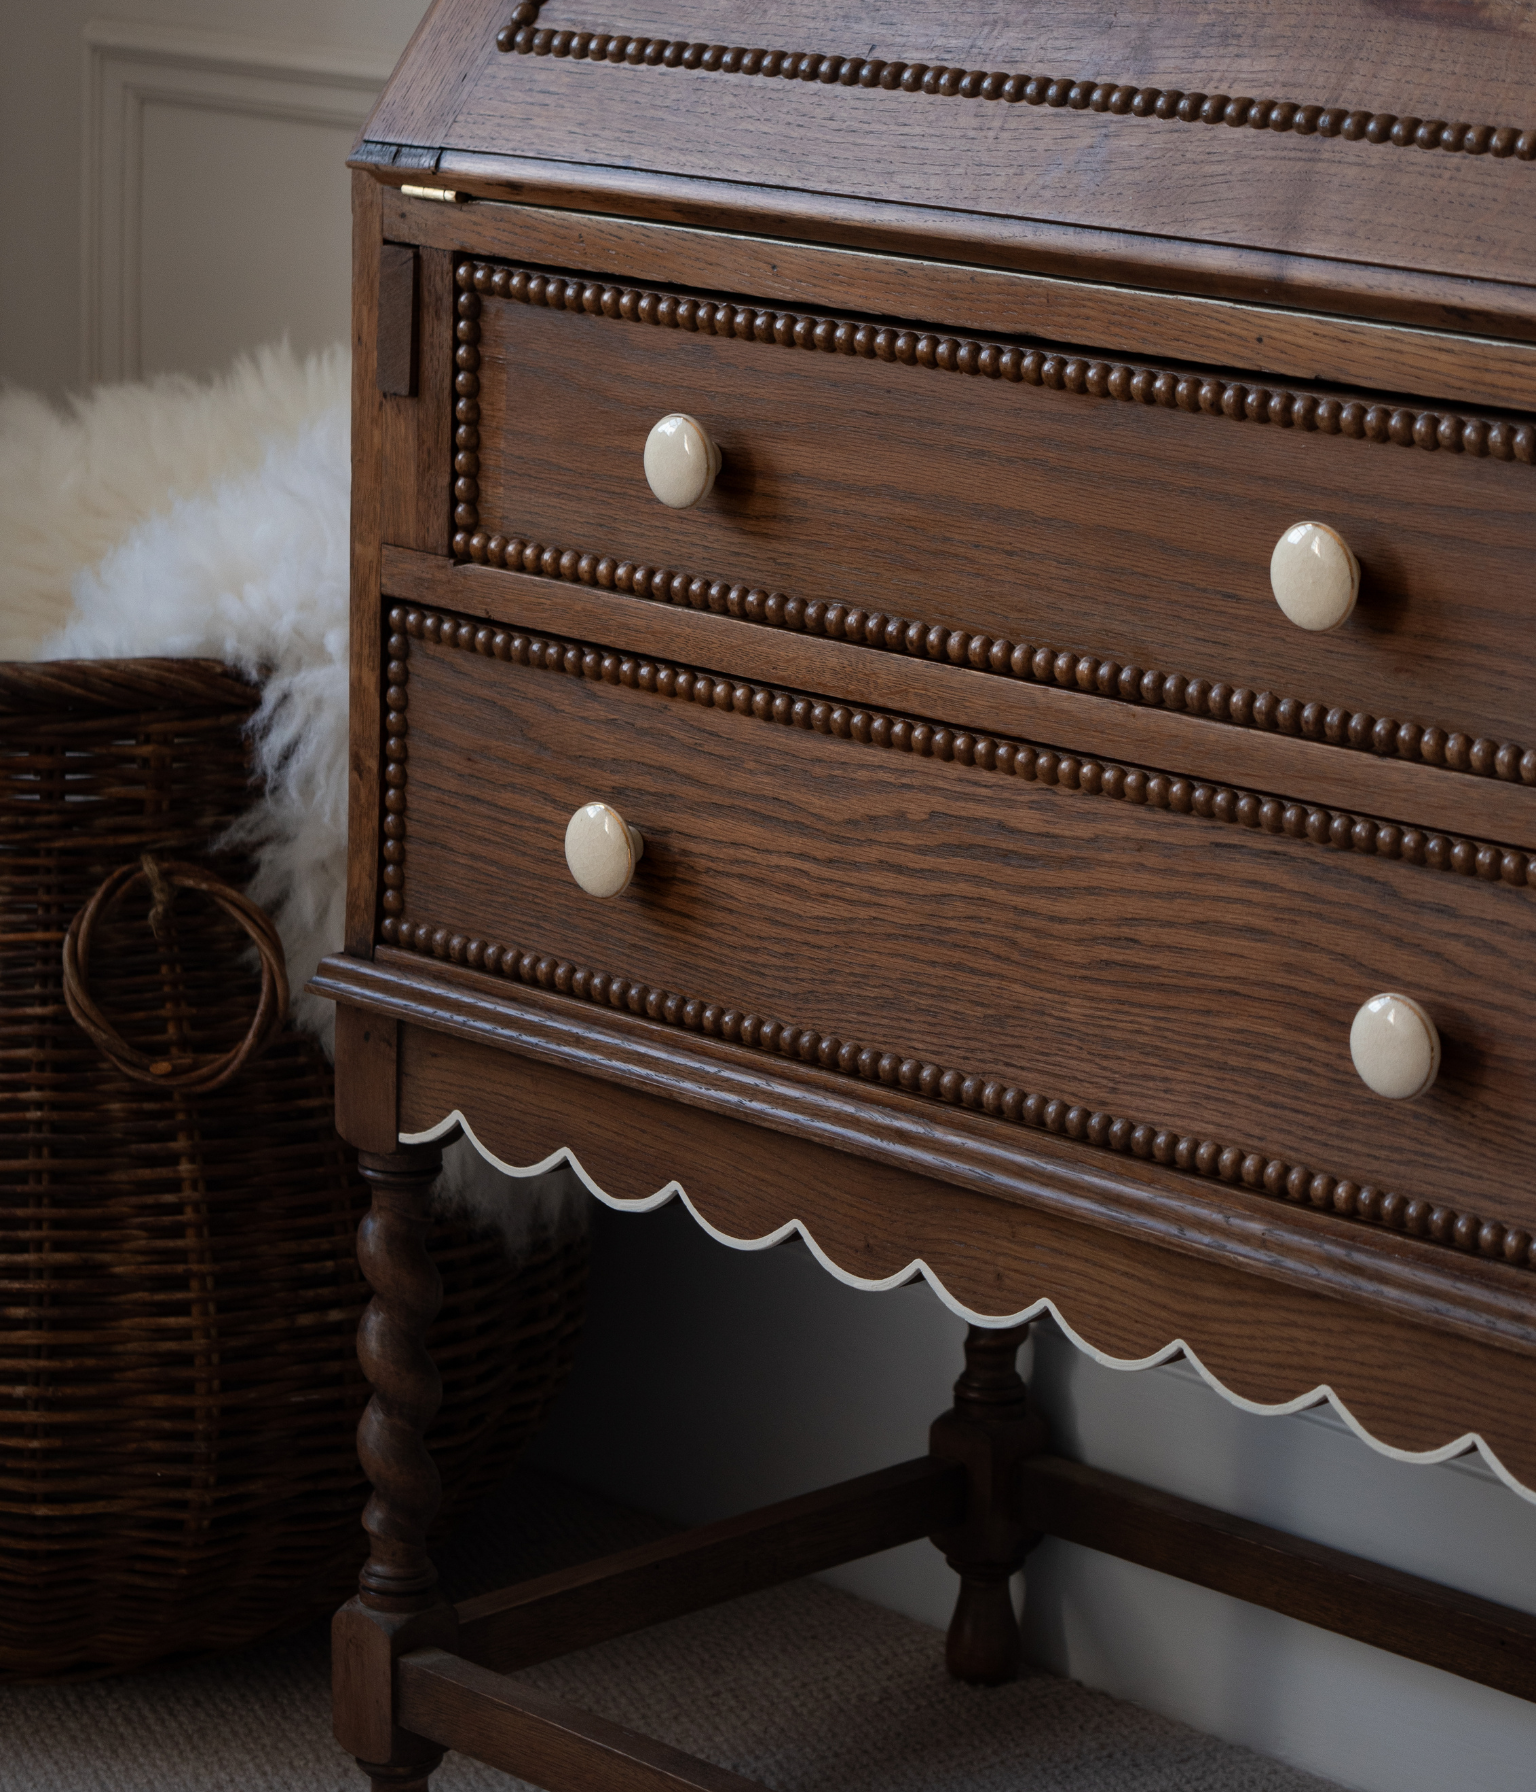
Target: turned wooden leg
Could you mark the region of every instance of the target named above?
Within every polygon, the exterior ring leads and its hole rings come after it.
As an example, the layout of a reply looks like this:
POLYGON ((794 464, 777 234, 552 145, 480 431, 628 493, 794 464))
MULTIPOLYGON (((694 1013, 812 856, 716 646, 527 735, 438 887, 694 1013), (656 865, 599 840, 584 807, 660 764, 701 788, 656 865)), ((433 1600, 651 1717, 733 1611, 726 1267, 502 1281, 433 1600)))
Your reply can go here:
POLYGON ((970 1327, 965 1347, 966 1367, 955 1386, 955 1405, 934 1423, 930 1437, 930 1454, 964 1465, 969 1483, 966 1513, 961 1523, 932 1537, 960 1578, 960 1591, 947 1639, 946 1662, 952 1676, 975 1684, 1000 1684, 1018 1677, 1022 1643, 1011 1595, 1011 1578, 1040 1537, 1022 1523, 1021 1463, 1046 1446, 1045 1425, 1029 1406, 1026 1387, 1016 1368, 1016 1355, 1030 1328, 1026 1325, 998 1330, 970 1327))
POLYGON ((431 1189, 441 1166, 441 1150, 435 1146, 359 1157, 359 1167, 372 1189, 372 1205, 359 1227, 358 1259, 374 1294, 359 1326, 358 1356, 374 1392, 357 1431, 359 1456, 373 1490, 362 1520, 372 1546, 355 1597, 337 1614, 333 1627, 334 1734, 370 1777, 375 1792, 424 1792, 444 1750, 396 1727, 393 1710, 393 1662, 403 1653, 430 1646, 454 1649, 457 1639, 457 1616, 438 1591, 436 1571, 426 1551, 426 1533, 440 1503, 440 1477, 423 1439, 441 1403, 441 1380, 424 1343, 441 1301, 441 1280, 427 1250, 431 1189))

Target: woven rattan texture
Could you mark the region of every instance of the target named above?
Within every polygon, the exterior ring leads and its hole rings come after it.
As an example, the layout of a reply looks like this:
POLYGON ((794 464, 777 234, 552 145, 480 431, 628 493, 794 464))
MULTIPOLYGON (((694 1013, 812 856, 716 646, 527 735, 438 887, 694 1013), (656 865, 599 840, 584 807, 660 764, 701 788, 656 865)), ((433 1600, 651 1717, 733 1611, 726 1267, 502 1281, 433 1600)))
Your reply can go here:
MULTIPOLYGON (((0 1677, 110 1672, 183 1650, 237 1646, 333 1607, 353 1586, 365 1539, 358 1520, 367 1493, 352 1439, 368 1391, 355 1361, 355 1328, 368 1292, 354 1261, 354 1228, 369 1196, 333 1129, 330 1070, 312 1041, 290 1029, 224 1088, 197 1096, 149 1088, 114 1071, 66 1013, 60 951, 70 920, 108 874, 147 850, 208 865, 238 885, 247 868, 207 849, 253 797, 244 728, 258 695, 219 667, 186 661, 0 667, 0 1677)), ((442 1220, 433 1239, 446 1296, 431 1342, 446 1392, 432 1442, 445 1484, 445 1519, 497 1482, 568 1368, 585 1292, 585 1241, 543 1241, 512 1265, 500 1239, 442 1220)), ((143 884, 103 925, 93 952, 92 989, 126 1039, 151 1053, 177 1040, 206 1052, 238 1043, 255 1009, 260 979, 241 928, 199 895, 178 895, 168 946, 155 943, 143 884)))

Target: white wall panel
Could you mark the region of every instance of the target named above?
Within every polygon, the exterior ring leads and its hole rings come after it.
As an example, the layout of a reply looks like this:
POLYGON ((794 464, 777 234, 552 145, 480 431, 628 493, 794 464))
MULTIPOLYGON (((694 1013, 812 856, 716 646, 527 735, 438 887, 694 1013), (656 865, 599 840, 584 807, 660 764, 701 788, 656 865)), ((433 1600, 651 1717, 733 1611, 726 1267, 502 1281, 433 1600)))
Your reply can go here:
POLYGON ((100 24, 86 27, 86 148, 82 219, 82 371, 86 380, 133 378, 161 371, 209 372, 224 366, 241 349, 288 334, 298 348, 320 347, 347 334, 350 257, 348 152, 393 62, 387 54, 276 46, 166 27, 100 24))
POLYGON ((143 190, 139 219, 136 304, 137 330, 123 333, 122 374, 149 375, 164 371, 211 372, 224 368, 242 348, 286 336, 300 354, 322 348, 347 336, 350 301, 349 189, 343 164, 355 135, 353 127, 178 103, 147 108, 143 123, 143 190), (183 171, 192 164, 216 176, 217 196, 184 190, 183 171))
POLYGON ((370 103, 426 7, 423 0, 0 0, 6 48, 0 62, 0 279, 0 379, 58 395, 93 378, 156 369, 198 370, 287 331, 298 345, 345 334, 345 311, 337 305, 349 244, 334 224, 347 189, 343 158, 370 103), (183 251, 201 235, 209 262, 259 261, 258 290, 242 280, 241 311, 226 310, 219 332, 178 310, 199 272, 183 251), (240 167, 242 149, 270 162, 264 210, 251 207, 252 172, 240 167), (167 159, 185 150, 172 184, 167 159), (301 254, 311 265, 307 276, 292 267, 301 254), (245 211, 246 234, 233 214, 245 211))

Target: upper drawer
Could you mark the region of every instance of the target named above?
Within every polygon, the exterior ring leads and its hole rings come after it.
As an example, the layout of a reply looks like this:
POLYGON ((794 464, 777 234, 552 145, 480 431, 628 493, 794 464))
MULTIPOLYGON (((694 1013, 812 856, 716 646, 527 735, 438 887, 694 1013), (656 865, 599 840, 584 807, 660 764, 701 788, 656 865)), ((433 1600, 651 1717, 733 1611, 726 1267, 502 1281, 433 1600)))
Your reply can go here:
POLYGON ((1079 1138, 1503 1254, 1506 1225, 1536 1231, 1529 1167, 1536 1144, 1536 966, 1533 891, 1386 858, 1382 829, 1232 789, 1005 741, 439 613, 397 609, 391 646, 383 939, 727 1038, 1079 1138), (1417 1102, 1388 1102, 1367 1091, 1351 1066, 1350 1026, 1359 1005, 1384 990, 1416 997, 1434 1017, 1445 1043, 1439 1082, 1417 1102), (635 882, 612 902, 583 895, 568 873, 563 840, 572 812, 595 798, 611 803, 646 840, 635 882))
POLYGON ((880 648, 965 659, 997 672, 1435 764, 1535 784, 1536 607, 1528 599, 1536 548, 1536 433, 1534 426, 1029 347, 900 326, 736 305, 469 262, 460 269, 458 553, 572 578, 740 612, 764 621, 841 633, 852 607, 859 639, 880 648), (1270 592, 1269 558, 1282 532, 1303 519, 1331 524, 1363 563, 1362 598, 1342 629, 1312 634, 1287 621, 1270 592), (724 452, 713 493, 693 510, 667 510, 652 497, 641 462, 649 428, 673 410, 696 415, 724 452))

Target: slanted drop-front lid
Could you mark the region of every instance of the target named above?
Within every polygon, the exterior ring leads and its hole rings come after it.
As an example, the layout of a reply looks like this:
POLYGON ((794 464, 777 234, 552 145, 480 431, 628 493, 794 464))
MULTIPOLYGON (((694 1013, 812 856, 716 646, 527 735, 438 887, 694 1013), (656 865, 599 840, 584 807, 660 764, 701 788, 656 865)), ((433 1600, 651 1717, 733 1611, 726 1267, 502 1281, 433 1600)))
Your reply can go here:
POLYGON ((1332 6, 1213 0, 1173 8, 1142 0, 1110 9, 1081 0, 915 6, 648 0, 437 0, 376 109, 357 157, 401 180, 428 166, 462 190, 1195 291, 1536 337, 1536 12, 1518 0, 1407 8, 1381 0, 1340 0, 1332 6))

